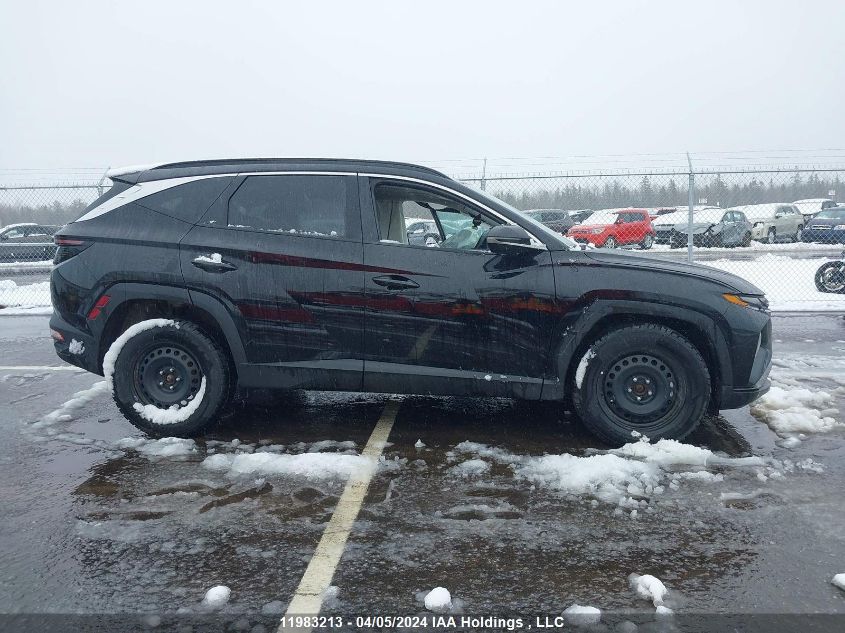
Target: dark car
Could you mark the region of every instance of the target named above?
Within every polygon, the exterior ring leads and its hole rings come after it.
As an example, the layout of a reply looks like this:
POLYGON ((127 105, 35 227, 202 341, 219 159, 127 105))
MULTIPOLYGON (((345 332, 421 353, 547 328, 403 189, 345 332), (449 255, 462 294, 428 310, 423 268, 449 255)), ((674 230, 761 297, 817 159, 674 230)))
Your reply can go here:
POLYGON ((0 228, 0 260, 5 261, 42 260, 51 260, 55 252, 55 246, 53 242, 53 235, 58 227, 28 223, 19 223, 0 228))
POLYGON ((845 244, 845 206, 828 208, 816 214, 810 221, 802 233, 802 241, 809 242, 834 243, 845 244))
POLYGON ((556 209, 533 209, 522 212, 532 219, 544 225, 555 232, 565 235, 569 229, 577 223, 570 213, 564 210, 556 209))
POLYGON ((688 217, 674 226, 674 231, 671 241, 671 246, 675 248, 687 245, 690 232, 692 233, 694 246, 708 247, 751 246, 752 225, 741 210, 712 208, 693 212, 693 224, 689 224, 688 217))
POLYGON ((570 398, 586 427, 612 445, 630 441, 635 430, 652 438, 683 438, 695 429, 705 412, 744 406, 768 390, 772 339, 768 304, 761 290, 739 277, 715 269, 605 250, 585 250, 497 199, 428 168, 391 162, 307 159, 247 159, 168 164, 113 176, 113 187, 78 220, 60 229, 51 286, 54 311, 50 324, 58 356, 72 364, 106 376, 119 409, 137 427, 153 435, 186 436, 204 433, 217 419, 236 387, 330 390, 517 398, 562 402, 570 398), (422 217, 421 208, 430 212, 441 238, 437 247, 409 244, 405 219, 422 217))

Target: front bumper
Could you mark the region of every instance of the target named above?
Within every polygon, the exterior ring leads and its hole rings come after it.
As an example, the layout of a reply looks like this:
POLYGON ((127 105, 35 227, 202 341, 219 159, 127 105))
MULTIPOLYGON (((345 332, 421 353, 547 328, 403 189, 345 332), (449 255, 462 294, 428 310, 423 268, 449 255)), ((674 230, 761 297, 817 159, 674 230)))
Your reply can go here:
POLYGON ((597 247, 606 240, 606 236, 603 234, 568 234, 569 237, 580 244, 591 244, 597 247))
POLYGON ((802 241, 807 242, 827 243, 838 244, 845 244, 845 231, 832 229, 822 230, 809 228, 802 231, 802 241))
POLYGON ((54 340, 54 345, 57 355, 66 362, 96 374, 103 375, 99 365, 98 350, 94 337, 88 332, 82 330, 75 326, 70 324, 54 312, 49 323, 50 329, 60 333, 63 337, 62 341, 54 340))
POLYGON ((720 409, 736 409, 752 403, 769 391, 772 382, 766 377, 760 380, 755 386, 738 388, 729 386, 722 386, 720 390, 720 409))

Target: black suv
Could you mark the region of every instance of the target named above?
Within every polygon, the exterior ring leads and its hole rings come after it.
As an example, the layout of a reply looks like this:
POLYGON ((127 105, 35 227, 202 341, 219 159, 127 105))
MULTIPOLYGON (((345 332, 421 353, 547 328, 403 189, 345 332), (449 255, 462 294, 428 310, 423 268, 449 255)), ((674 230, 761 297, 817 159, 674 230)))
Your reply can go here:
POLYGON ((51 284, 54 313, 50 323, 59 357, 109 379, 118 407, 134 425, 153 435, 196 435, 211 427, 236 387, 509 397, 572 402, 587 427, 610 444, 624 443, 637 431, 653 438, 684 438, 708 411, 745 406, 767 390, 772 351, 769 308, 761 290, 737 276, 702 266, 674 263, 627 252, 585 250, 497 199, 428 168, 391 162, 307 159, 244 159, 169 164, 112 176, 113 186, 76 221, 60 229, 51 284), (409 244, 406 219, 433 221, 439 233, 437 245, 409 244))

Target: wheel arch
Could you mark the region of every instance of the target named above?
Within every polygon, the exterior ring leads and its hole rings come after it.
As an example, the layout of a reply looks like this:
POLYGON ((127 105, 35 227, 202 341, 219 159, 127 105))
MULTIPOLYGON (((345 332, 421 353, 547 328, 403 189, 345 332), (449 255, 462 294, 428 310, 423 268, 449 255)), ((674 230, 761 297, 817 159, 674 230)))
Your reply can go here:
POLYGON ((110 302, 107 314, 98 337, 99 343, 97 366, 101 373, 103 357, 116 338, 130 326, 143 320, 155 318, 169 318, 190 321, 197 325, 225 351, 229 360, 231 375, 237 380, 237 366, 245 357, 237 327, 225 307, 218 300, 201 293, 200 301, 195 301, 195 294, 181 288, 153 286, 146 284, 119 284, 108 289, 105 294, 119 298, 118 303, 110 302))
POLYGON ((654 304, 642 305, 602 305, 592 304, 582 317, 582 322, 573 335, 563 341, 557 355, 557 374, 565 394, 570 393, 569 384, 581 359, 591 344, 609 332, 620 327, 647 323, 668 327, 685 337, 699 352, 710 370, 711 388, 711 408, 718 409, 718 396, 722 384, 732 384, 732 370, 725 340, 712 318, 689 309, 672 306, 662 306, 656 310, 654 304))

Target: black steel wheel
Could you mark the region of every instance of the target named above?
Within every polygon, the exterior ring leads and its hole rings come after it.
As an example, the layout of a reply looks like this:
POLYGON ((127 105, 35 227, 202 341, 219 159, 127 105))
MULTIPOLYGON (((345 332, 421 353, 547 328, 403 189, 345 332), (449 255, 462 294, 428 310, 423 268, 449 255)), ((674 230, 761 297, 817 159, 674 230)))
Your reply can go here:
POLYGON ((156 320, 155 325, 142 329, 125 341, 115 359, 112 379, 114 400, 123 414, 133 425, 152 436, 192 437, 207 431, 216 421, 231 392, 231 374, 228 353, 194 324, 184 321, 156 320), (171 415, 183 409, 186 415, 171 415))
POLYGON ((584 425, 594 434, 611 445, 619 445, 634 440, 634 431, 652 438, 683 439, 696 428, 706 411, 711 389, 709 369, 698 350, 684 336, 669 328, 653 323, 619 328, 608 333, 581 351, 573 370, 573 403, 584 425))

